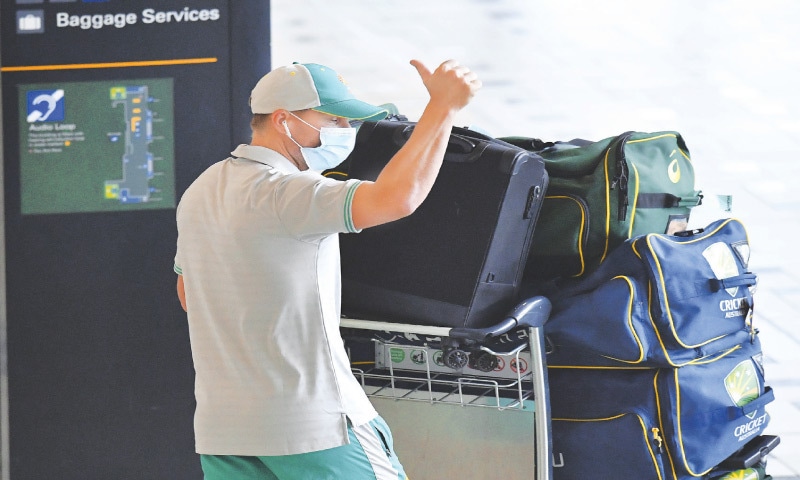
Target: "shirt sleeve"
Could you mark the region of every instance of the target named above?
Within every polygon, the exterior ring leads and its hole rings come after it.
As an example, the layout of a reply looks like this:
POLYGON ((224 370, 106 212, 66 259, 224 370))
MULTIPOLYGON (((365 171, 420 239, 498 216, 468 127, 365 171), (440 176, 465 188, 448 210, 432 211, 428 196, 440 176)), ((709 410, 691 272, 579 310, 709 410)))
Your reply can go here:
POLYGON ((355 192, 362 181, 354 179, 341 181, 324 177, 315 172, 302 172, 295 174, 287 175, 275 191, 274 204, 275 213, 288 232, 299 238, 308 239, 338 233, 353 233, 361 231, 354 226, 352 215, 352 205, 355 192))

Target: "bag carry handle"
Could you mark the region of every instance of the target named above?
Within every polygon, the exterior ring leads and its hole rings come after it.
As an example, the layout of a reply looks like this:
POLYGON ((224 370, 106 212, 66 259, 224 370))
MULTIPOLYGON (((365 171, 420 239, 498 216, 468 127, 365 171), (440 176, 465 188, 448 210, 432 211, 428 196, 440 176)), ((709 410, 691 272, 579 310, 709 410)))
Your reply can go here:
POLYGON ((568 141, 544 141, 538 138, 518 136, 509 136, 505 137, 498 137, 496 139, 535 153, 542 153, 548 151, 554 151, 578 148, 588 146, 594 143, 593 141, 579 138, 575 138, 568 141))
POLYGON ((763 407, 767 404, 775 400, 773 389, 769 386, 766 386, 763 394, 757 398, 741 407, 730 407, 733 409, 747 415, 754 412, 763 407))
POLYGON ((694 207, 702 205, 703 195, 699 194, 685 198, 667 193, 640 193, 637 197, 636 208, 659 208, 694 207))
POLYGON ((686 238, 698 235, 703 233, 706 230, 703 228, 699 228, 695 229, 680 231, 673 233, 673 235, 678 237, 685 238, 686 238))
POLYGON ((750 272, 745 272, 745 273, 735 276, 722 279, 709 279, 709 285, 713 293, 724 289, 745 286, 753 286, 757 284, 757 275, 750 272))
POLYGON ((696 412, 698 416, 704 420, 704 424, 723 424, 751 414, 766 406, 770 402, 774 401, 774 392, 770 386, 766 386, 763 394, 753 400, 742 406, 730 406, 709 412, 696 412))

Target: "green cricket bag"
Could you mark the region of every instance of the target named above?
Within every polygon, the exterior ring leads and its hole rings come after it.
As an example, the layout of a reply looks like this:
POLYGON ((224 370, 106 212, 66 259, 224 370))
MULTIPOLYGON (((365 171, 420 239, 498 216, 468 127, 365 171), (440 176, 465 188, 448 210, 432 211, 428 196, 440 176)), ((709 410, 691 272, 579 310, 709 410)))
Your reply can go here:
POLYGON ((679 133, 667 131, 654 133, 628 132, 596 142, 576 139, 568 142, 548 143, 525 137, 505 137, 500 139, 535 152, 544 158, 550 182, 538 222, 525 272, 526 279, 535 282, 567 277, 579 277, 593 270, 605 260, 607 254, 626 239, 648 233, 671 233, 686 229, 691 208, 701 204, 702 195, 694 186, 694 172, 687 146, 679 133))

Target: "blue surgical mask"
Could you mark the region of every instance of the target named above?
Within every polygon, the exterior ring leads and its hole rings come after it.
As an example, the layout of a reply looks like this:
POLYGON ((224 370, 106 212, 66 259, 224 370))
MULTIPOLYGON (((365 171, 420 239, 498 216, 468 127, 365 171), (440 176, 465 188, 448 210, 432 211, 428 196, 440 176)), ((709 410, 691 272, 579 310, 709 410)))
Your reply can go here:
POLYGON ((323 127, 319 129, 309 124, 299 117, 293 114, 292 115, 296 118, 307 125, 320 133, 320 139, 321 145, 317 147, 304 147, 293 139, 286 123, 284 121, 284 128, 288 137, 298 146, 303 157, 310 170, 321 171, 337 166, 345 160, 353 150, 355 146, 356 132, 356 128, 337 128, 323 127))

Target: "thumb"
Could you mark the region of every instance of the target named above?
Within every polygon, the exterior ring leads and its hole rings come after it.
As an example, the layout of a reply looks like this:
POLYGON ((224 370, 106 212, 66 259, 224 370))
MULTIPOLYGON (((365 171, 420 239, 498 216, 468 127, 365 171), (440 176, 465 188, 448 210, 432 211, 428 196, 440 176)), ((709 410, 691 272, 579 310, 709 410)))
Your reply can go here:
POLYGON ((410 62, 411 65, 415 67, 423 82, 423 83, 427 82, 428 78, 433 74, 421 61, 414 59, 413 58, 410 62))

